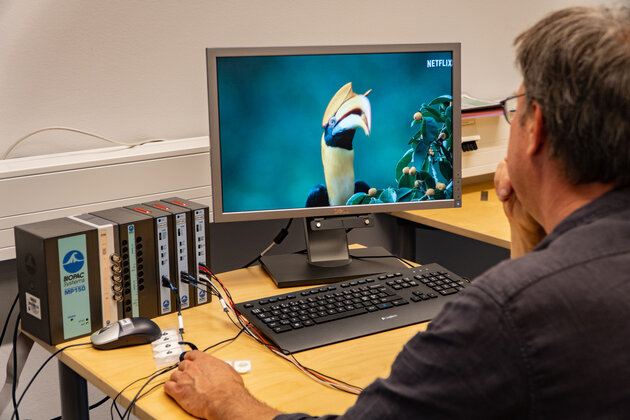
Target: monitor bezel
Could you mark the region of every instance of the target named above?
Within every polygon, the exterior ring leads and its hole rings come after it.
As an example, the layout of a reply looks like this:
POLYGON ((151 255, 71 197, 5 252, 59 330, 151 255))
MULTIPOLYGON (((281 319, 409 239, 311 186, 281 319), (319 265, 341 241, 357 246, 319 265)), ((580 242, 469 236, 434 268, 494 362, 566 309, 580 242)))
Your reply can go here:
POLYGON ((213 218, 214 222, 233 222, 308 217, 342 216, 371 213, 386 213, 417 210, 461 207, 462 183, 461 116, 461 43, 418 43, 414 44, 339 45, 329 46, 242 47, 206 48, 210 160, 213 218), (408 202, 385 203, 319 207, 309 207, 286 209, 260 210, 252 210, 227 213, 223 211, 223 196, 217 76, 216 59, 220 57, 298 55, 362 54, 383 53, 404 53, 407 52, 452 52, 453 140, 453 198, 449 199, 408 202))

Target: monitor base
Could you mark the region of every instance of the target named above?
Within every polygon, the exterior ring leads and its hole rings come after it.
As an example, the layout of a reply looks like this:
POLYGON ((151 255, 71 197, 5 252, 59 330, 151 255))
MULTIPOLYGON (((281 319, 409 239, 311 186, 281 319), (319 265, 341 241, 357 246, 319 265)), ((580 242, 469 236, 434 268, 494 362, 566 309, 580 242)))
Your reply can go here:
POLYGON ((363 248, 350 249, 351 263, 341 266, 325 267, 309 264, 307 254, 288 254, 265 256, 261 258, 262 266, 279 288, 316 285, 387 272, 398 271, 406 267, 399 259, 381 247, 363 248))

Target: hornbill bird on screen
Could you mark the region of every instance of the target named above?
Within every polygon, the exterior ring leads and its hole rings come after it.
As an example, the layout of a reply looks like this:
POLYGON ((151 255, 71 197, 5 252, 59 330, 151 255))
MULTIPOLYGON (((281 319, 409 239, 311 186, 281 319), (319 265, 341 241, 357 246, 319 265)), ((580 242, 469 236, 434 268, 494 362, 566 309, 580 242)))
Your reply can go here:
POLYGON ((363 94, 356 94, 352 88, 352 83, 347 83, 338 90, 329 103, 325 111, 322 123, 323 133, 321 141, 321 153, 326 185, 319 184, 312 188, 307 199, 306 206, 311 207, 334 205, 345 205, 348 199, 357 192, 368 192, 369 186, 363 181, 354 181, 354 159, 353 140, 356 129, 361 128, 369 137, 371 124, 371 109, 369 100, 367 96, 371 90, 363 94))

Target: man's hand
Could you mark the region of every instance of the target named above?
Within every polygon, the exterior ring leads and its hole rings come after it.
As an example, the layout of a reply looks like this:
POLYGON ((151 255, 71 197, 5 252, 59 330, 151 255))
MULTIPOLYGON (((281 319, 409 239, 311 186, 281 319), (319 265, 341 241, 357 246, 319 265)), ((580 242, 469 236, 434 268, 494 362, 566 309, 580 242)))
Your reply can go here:
POLYGON ((494 180, 495 189, 499 200, 503 202, 504 211, 510 224, 511 232, 511 258, 517 258, 531 251, 542 239, 546 234, 541 225, 528 213, 519 200, 516 193, 511 185, 507 168, 507 160, 504 160, 499 163, 495 173, 494 180))
POLYGON ((257 400, 247 391, 239 374, 229 365, 223 361, 199 351, 190 351, 185 354, 183 361, 179 363, 177 370, 172 373, 170 378, 164 385, 165 392, 187 411, 197 417, 209 419, 273 419, 279 412, 265 405, 257 400))

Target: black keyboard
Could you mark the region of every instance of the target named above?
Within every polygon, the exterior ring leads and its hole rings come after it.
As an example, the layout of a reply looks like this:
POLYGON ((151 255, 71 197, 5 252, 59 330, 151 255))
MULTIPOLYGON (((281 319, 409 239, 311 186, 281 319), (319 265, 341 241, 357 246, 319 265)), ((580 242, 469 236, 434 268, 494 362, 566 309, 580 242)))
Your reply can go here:
POLYGON ((238 311, 279 348, 291 352, 301 351, 430 320, 439 313, 442 307, 467 285, 465 280, 435 263, 391 273, 370 276, 268 297, 235 304, 238 311))

